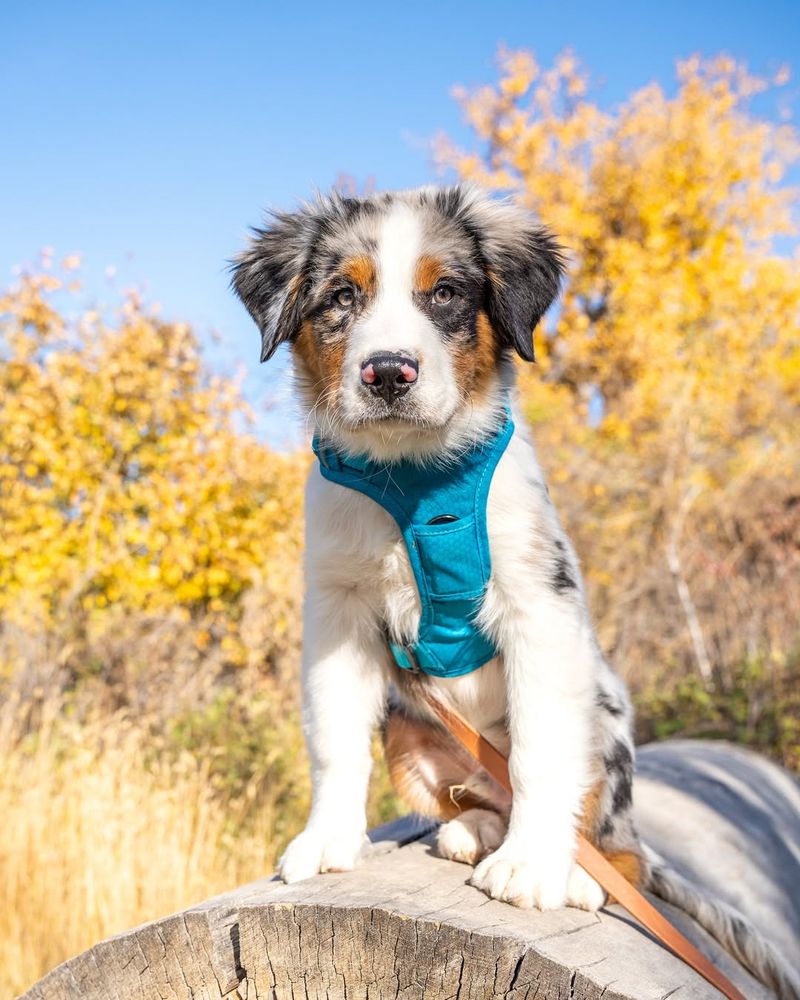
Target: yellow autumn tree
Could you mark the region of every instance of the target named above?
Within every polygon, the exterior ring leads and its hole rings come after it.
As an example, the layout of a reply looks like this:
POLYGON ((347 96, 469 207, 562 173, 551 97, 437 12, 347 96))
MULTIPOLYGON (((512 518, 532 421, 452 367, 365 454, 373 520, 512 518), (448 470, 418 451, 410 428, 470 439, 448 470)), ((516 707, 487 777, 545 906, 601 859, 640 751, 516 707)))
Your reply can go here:
POLYGON ((128 676, 144 669, 119 660, 136 630, 166 671, 178 671, 167 651, 182 632, 184 669, 210 676, 221 670, 269 663, 283 652, 294 653, 296 644, 301 492, 306 459, 274 454, 249 431, 250 414, 234 385, 205 370, 196 340, 188 325, 160 322, 131 295, 113 317, 89 310, 68 323, 63 316, 75 311, 66 282, 75 284, 75 275, 27 274, 0 301, 0 621, 2 625, 2 675, 9 684, 31 669, 30 645, 54 638, 54 652, 45 669, 62 673, 64 685, 94 671, 113 683, 115 667, 128 676))
MULTIPOLYGON (((800 424, 800 265, 792 207, 798 193, 785 185, 786 171, 799 154, 795 130, 754 116, 750 100, 769 86, 727 57, 679 62, 674 95, 651 83, 611 111, 590 99, 588 75, 570 52, 545 69, 526 51, 500 51, 497 84, 456 94, 476 137, 476 149, 462 150, 442 138, 439 157, 462 176, 517 197, 554 229, 569 252, 569 275, 559 310, 538 341, 538 366, 521 374, 523 398, 561 507, 586 566, 603 643, 630 677, 641 683, 660 675, 700 674, 704 688, 731 688, 742 663, 753 665, 780 688, 797 684, 800 607, 798 428, 800 424)), ((784 69, 772 83, 787 81, 784 69)))

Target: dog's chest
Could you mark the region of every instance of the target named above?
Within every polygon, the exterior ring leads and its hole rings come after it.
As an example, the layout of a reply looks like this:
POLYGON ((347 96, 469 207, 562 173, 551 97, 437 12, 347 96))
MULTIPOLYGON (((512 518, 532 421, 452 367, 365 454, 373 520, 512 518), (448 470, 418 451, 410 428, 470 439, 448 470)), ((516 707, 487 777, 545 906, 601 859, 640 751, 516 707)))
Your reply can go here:
POLYGON ((417 633, 421 611, 419 596, 405 543, 398 527, 391 515, 367 497, 350 493, 338 500, 348 508, 352 507, 353 529, 347 532, 343 541, 349 548, 343 559, 344 565, 350 567, 350 585, 362 593, 366 601, 375 607, 394 638, 399 641, 412 639, 417 633))
MULTIPOLYGON (((388 628, 396 642, 414 642, 418 634, 421 606, 413 570, 400 528, 390 513, 374 500, 357 491, 323 478, 318 470, 312 470, 307 498, 307 576, 310 582, 317 580, 326 588, 358 593, 388 628)), ((529 565, 519 541, 532 537, 531 517, 534 495, 525 476, 521 474, 524 459, 536 463, 532 453, 525 453, 526 446, 515 437, 497 466, 491 485, 487 507, 488 539, 491 558, 493 602, 499 609, 504 602, 500 594, 510 587, 520 589, 524 584, 520 577, 529 565)))

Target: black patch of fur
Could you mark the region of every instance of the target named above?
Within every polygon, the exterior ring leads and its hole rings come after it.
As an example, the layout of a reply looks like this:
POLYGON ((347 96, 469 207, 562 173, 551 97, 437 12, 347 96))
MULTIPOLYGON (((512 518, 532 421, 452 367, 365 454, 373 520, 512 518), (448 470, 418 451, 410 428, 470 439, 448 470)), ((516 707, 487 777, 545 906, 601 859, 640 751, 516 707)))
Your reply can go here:
POLYGON ((616 740, 610 753, 604 757, 604 763, 608 774, 620 772, 626 773, 632 776, 633 763, 631 751, 627 744, 620 740, 616 740))
POLYGON ((299 331, 302 321, 302 308, 307 286, 307 273, 309 262, 327 221, 320 210, 313 206, 294 213, 274 213, 267 228, 254 228, 250 245, 232 264, 232 286, 258 326, 262 337, 261 361, 267 361, 282 342, 293 339, 299 331))
POLYGON ((499 254, 491 261, 489 315, 492 323, 501 333, 507 345, 515 350, 526 361, 534 361, 533 331, 558 294, 564 265, 559 246, 551 235, 542 229, 533 229, 525 234, 523 253, 513 250, 499 254))
POLYGON ((556 561, 556 568, 551 581, 552 586, 556 593, 563 594, 570 590, 576 589, 577 585, 567 561, 562 555, 556 561))
POLYGON ((612 810, 614 814, 618 814, 622 811, 627 810, 632 805, 632 790, 630 781, 623 780, 619 780, 615 785, 612 795, 612 810))
POLYGON ((602 840, 609 838, 614 832, 614 821, 612 816, 607 816, 604 820, 598 832, 598 836, 602 840))
POLYGON ((451 302, 441 305, 433 301, 432 292, 414 292, 413 296, 414 302, 418 309, 425 314, 443 335, 448 338, 460 336, 473 343, 477 338, 477 317, 480 305, 479 290, 475 288, 475 283, 467 280, 450 280, 443 278, 441 284, 445 284, 453 288, 455 294, 451 302))
POLYGON ((605 691, 599 690, 596 695, 596 702, 597 706, 615 718, 619 718, 624 714, 624 710, 622 706, 612 700, 610 696, 605 691))
MULTIPOLYGON (((362 216, 369 216, 374 215, 377 211, 377 205, 373 202, 363 198, 345 197, 341 199, 342 209, 343 221, 350 222, 362 216)), ((387 198, 387 204, 391 202, 387 198)))
POLYGON ((462 193, 458 185, 446 188, 442 188, 437 191, 435 195, 435 206, 440 213, 447 218, 454 219, 462 205, 462 193))
POLYGON ((609 785, 612 797, 612 814, 617 814, 631 807, 632 798, 633 760, 630 749, 624 742, 616 740, 610 753, 604 757, 604 765, 609 778, 609 785))

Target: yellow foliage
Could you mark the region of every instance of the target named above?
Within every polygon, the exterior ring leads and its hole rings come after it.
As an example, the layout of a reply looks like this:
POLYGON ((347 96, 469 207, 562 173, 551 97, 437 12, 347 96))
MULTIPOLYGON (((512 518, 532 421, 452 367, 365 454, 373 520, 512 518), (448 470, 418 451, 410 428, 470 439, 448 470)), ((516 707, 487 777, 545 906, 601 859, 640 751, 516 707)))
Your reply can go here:
MULTIPOLYGON (((204 373, 197 342, 187 325, 160 323, 130 297, 114 324, 93 311, 68 324, 62 319, 66 304, 53 305, 54 297, 67 294, 53 275, 30 275, 0 300, 0 573, 0 616, 6 624, 34 630, 79 618, 88 633, 104 630, 110 605, 147 616, 177 610, 193 620, 205 619, 203 634, 219 636, 230 664, 244 663, 252 652, 239 636, 245 595, 258 582, 280 601, 295 590, 301 539, 300 507, 306 457, 275 455, 248 432, 249 411, 232 384, 204 373)), ((273 652, 267 647, 259 651, 265 659, 273 652)))
POLYGON ((800 461, 797 440, 800 394, 800 256, 775 251, 774 237, 797 235, 791 208, 798 192, 778 185, 800 150, 794 130, 752 117, 747 99, 768 86, 728 57, 679 62, 677 90, 670 98, 657 83, 644 87, 613 112, 590 101, 588 76, 569 52, 542 70, 528 53, 500 51, 498 84, 457 94, 481 146, 478 153, 441 141, 440 158, 465 177, 513 194, 551 226, 569 251, 570 267, 563 300, 549 328, 538 336, 539 365, 521 374, 523 397, 561 508, 585 562, 604 641, 628 673, 647 672, 656 665, 695 664, 707 678, 745 656, 783 657, 797 648, 798 573, 796 493, 800 461))

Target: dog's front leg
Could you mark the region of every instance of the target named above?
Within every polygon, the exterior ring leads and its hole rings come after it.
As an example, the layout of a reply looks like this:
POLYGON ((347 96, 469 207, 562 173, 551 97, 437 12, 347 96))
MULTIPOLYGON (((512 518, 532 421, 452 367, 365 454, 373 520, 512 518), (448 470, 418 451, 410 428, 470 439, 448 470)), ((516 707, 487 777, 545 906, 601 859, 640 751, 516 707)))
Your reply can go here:
POLYGON ((312 807, 305 830, 290 843, 280 861, 280 876, 287 882, 294 882, 324 871, 352 870, 366 841, 365 805, 371 764, 371 733, 384 707, 386 682, 386 653, 378 624, 363 599, 353 589, 335 588, 310 591, 305 608, 303 671, 304 731, 312 767, 312 807))
POLYGON ((509 771, 514 795, 507 836, 503 844, 476 868, 471 882, 493 897, 525 907, 556 908, 568 902, 593 909, 602 904, 603 892, 574 865, 577 820, 590 778, 590 723, 595 655, 590 629, 579 606, 554 594, 545 594, 505 616, 502 644, 507 687, 510 746, 509 771))

